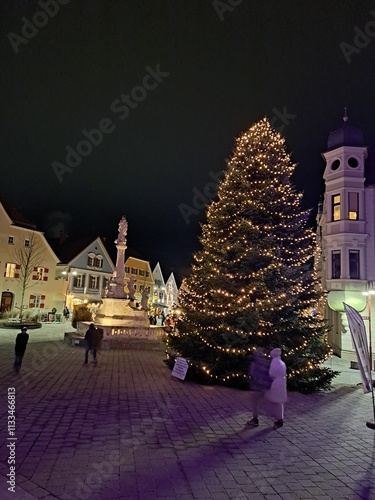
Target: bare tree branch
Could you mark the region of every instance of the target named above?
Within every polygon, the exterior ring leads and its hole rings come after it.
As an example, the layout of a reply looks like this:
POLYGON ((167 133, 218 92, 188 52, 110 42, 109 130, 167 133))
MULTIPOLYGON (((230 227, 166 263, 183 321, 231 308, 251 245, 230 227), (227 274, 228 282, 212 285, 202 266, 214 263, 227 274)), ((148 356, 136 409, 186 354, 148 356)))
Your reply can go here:
POLYGON ((20 320, 22 322, 23 308, 26 288, 27 289, 33 286, 38 282, 31 280, 35 268, 43 267, 45 259, 45 249, 42 243, 40 235, 32 230, 25 239, 29 239, 29 246, 16 247, 12 253, 12 257, 17 265, 20 266, 18 270, 18 277, 15 278, 18 282, 21 291, 20 320))

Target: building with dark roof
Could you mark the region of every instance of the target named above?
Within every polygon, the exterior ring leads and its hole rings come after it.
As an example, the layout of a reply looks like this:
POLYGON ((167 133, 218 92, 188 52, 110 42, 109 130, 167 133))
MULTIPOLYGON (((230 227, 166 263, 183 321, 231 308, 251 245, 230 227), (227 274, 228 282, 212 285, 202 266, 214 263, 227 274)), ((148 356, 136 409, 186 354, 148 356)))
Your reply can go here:
POLYGON ((54 309, 61 312, 64 299, 64 286, 55 280, 55 269, 59 259, 53 251, 42 233, 17 210, 4 200, 0 200, 0 282, 1 300, 0 311, 2 315, 8 311, 14 315, 33 316, 42 316, 48 320, 48 313, 54 309))
POLYGON ((327 298, 324 315, 331 326, 329 341, 336 354, 351 361, 357 361, 343 303, 353 306, 364 318, 367 331, 371 336, 372 346, 375 342, 374 331, 369 320, 372 314, 371 296, 365 295, 369 289, 374 287, 375 281, 375 150, 366 146, 362 131, 348 123, 348 118, 345 112, 343 125, 328 136, 327 150, 322 154, 326 164, 324 174, 325 188, 324 201, 319 207, 317 218, 317 253, 316 264, 327 298))

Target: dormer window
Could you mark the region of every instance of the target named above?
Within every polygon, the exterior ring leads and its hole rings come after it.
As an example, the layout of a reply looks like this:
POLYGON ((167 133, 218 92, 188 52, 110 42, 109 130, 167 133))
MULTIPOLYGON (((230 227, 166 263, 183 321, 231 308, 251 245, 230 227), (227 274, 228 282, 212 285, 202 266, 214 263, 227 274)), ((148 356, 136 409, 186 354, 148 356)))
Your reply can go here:
POLYGON ((87 266, 90 267, 94 267, 95 261, 95 254, 91 253, 89 255, 88 253, 87 266))
POLYGON ((94 261, 95 268, 102 269, 103 265, 103 257, 100 255, 96 255, 94 261))

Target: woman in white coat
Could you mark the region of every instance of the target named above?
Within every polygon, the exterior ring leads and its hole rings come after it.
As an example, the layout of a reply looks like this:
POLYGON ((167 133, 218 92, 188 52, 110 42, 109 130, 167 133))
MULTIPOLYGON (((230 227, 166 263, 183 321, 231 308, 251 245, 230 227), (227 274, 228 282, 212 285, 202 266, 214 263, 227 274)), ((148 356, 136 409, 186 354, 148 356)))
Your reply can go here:
POLYGON ((269 374, 272 380, 272 384, 267 394, 267 399, 274 404, 276 420, 274 424, 274 429, 282 427, 284 418, 284 404, 287 400, 286 364, 281 359, 281 348, 274 348, 270 353, 272 360, 270 365, 269 374))

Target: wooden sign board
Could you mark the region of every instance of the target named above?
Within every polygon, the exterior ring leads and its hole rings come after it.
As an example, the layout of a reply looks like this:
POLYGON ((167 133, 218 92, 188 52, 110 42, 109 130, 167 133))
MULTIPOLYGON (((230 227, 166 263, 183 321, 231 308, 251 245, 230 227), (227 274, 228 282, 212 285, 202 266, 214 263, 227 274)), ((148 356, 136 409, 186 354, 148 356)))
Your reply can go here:
POLYGON ((172 376, 177 378, 181 380, 185 379, 188 368, 188 363, 184 358, 178 357, 177 356, 174 367, 172 371, 172 376))

